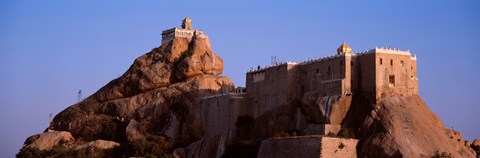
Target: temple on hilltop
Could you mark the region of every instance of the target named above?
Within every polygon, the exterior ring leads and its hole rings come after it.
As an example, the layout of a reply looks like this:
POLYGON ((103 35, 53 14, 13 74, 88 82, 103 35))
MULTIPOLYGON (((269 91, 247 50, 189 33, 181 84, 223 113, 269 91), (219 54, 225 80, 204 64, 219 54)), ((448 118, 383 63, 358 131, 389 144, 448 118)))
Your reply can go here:
POLYGON ((191 40, 194 35, 200 35, 204 33, 200 30, 193 30, 192 23, 191 19, 187 17, 182 21, 181 29, 176 27, 162 31, 162 41, 161 43, 162 45, 176 38, 186 38, 190 40, 191 40))
MULTIPOLYGON (((212 137, 227 132, 235 131, 242 119, 254 120, 263 116, 268 116, 278 109, 290 109, 286 112, 290 117, 284 123, 290 122, 289 129, 274 129, 281 130, 308 131, 318 135, 336 135, 342 128, 342 122, 346 116, 354 98, 360 99, 368 104, 376 104, 382 98, 396 95, 405 96, 410 96, 418 94, 418 83, 416 61, 416 56, 411 54, 409 50, 402 50, 388 47, 374 48, 367 51, 354 53, 351 47, 344 42, 338 48, 335 54, 328 56, 297 62, 288 62, 274 63, 269 66, 252 69, 246 73, 246 88, 238 88, 234 91, 201 98, 201 107, 203 112, 204 132, 204 137, 212 137)), ((169 29, 162 32, 162 45, 176 38, 185 38, 191 41, 193 37, 206 36, 199 30, 193 30, 190 18, 185 18, 182 22, 182 27, 169 29)), ((320 144, 329 144, 341 142, 352 148, 348 150, 343 150, 343 154, 350 155, 345 157, 356 157, 355 147, 358 140, 338 138, 325 138, 317 139, 309 136, 308 140, 320 141, 320 144)), ((337 153, 337 151, 315 147, 311 150, 323 150, 319 153, 337 153)), ((255 133, 259 135, 268 135, 268 131, 262 131, 267 133, 255 133)), ((270 124, 273 129, 276 125, 270 124)))

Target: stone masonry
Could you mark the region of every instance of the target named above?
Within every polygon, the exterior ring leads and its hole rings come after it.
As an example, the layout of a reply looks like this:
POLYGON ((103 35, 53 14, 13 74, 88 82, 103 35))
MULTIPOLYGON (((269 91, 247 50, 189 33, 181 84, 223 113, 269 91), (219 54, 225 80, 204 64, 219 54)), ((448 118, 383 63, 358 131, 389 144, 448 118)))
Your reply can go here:
POLYGON ((306 137, 279 138, 268 139, 263 141, 260 147, 259 152, 257 157, 262 158, 323 158, 327 157, 344 158, 348 158, 357 157, 356 148, 358 140, 354 139, 339 138, 320 136, 310 136, 306 137))

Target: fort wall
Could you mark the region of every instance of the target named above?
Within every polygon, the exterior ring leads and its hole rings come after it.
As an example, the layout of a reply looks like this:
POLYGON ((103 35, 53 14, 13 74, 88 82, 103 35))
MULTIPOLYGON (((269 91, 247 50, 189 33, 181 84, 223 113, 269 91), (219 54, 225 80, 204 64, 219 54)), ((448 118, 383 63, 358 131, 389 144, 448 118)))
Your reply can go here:
POLYGON ((352 71, 350 73, 355 77, 352 77, 352 91, 353 95, 357 95, 359 94, 364 95, 360 97, 362 97, 369 98, 373 100, 375 99, 376 89, 376 79, 375 58, 375 54, 373 53, 368 53, 364 54, 354 54, 353 61, 352 71))
POLYGON ((346 75, 345 74, 345 56, 341 55, 330 58, 327 58, 321 61, 306 63, 301 65, 302 73, 302 89, 301 87, 303 93, 307 92, 318 91, 324 96, 341 95, 344 89, 344 84, 346 75))
POLYGON ((312 136, 306 137, 279 138, 268 139, 263 141, 260 147, 257 157, 262 158, 289 158, 294 157, 309 158, 332 157, 344 158, 357 157, 356 152, 356 147, 359 141, 355 139, 336 138, 332 137, 312 136))
POLYGON ((248 110, 252 117, 255 118, 268 111, 272 109, 281 105, 287 104, 288 102, 300 97, 300 89, 297 80, 298 80, 298 76, 296 64, 290 63, 287 63, 260 70, 247 73, 246 79, 247 93, 247 102, 246 100, 248 110))
POLYGON ((227 93, 214 96, 210 96, 202 98, 202 107, 204 116, 205 130, 204 136, 207 137, 214 136, 221 133, 234 129, 237 120, 239 116, 247 114, 246 107, 244 101, 245 93, 227 93))

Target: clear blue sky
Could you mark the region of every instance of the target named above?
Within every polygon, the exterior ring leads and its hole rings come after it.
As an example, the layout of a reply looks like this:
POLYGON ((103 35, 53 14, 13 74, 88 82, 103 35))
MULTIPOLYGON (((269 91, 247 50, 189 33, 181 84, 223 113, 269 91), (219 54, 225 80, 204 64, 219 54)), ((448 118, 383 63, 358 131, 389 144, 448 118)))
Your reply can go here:
POLYGON ((327 1, 323 2, 247 1, 230 2, 224 1, 141 1, 115 0, 96 1, 92 0, 72 1, 41 1, 5 0, 0 3, 0 157, 13 157, 28 136, 41 132, 47 127, 49 113, 57 113, 76 102, 78 89, 82 89, 85 96, 92 94, 99 88, 126 71, 135 58, 160 45, 161 31, 176 26, 180 26, 181 20, 188 15, 193 21, 194 28, 203 30, 210 37, 214 51, 225 61, 224 75, 230 76, 236 85, 244 86, 245 72, 251 67, 269 64, 271 55, 276 55, 279 60, 300 60, 334 54, 337 47, 345 40, 356 52, 380 46, 394 46, 401 49, 409 49, 417 55, 420 95, 446 126, 461 131, 467 139, 480 138, 480 106, 479 101, 480 63, 480 1, 379 1, 327 1))

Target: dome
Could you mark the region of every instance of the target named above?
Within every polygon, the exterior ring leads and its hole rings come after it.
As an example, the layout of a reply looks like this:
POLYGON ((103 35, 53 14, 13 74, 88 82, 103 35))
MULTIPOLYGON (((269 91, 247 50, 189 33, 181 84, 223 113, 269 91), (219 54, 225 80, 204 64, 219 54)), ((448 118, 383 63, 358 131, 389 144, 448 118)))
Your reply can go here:
POLYGON ((192 22, 190 18, 186 17, 187 18, 183 19, 182 23, 182 27, 183 29, 187 29, 191 30, 192 28, 192 22))
POLYGON ((344 41, 337 50, 338 55, 339 54, 344 53, 352 53, 352 50, 350 46, 348 46, 344 41))
POLYGON ((187 17, 184 19, 183 19, 182 23, 191 23, 191 19, 187 17))

